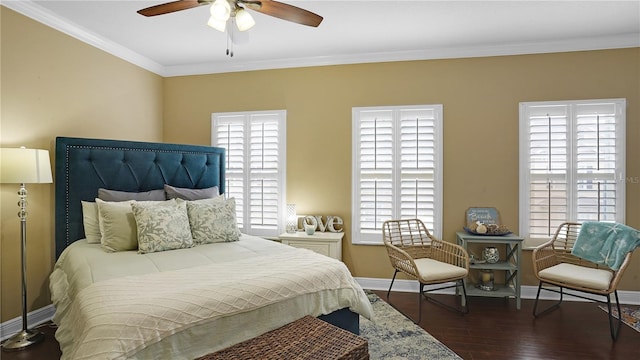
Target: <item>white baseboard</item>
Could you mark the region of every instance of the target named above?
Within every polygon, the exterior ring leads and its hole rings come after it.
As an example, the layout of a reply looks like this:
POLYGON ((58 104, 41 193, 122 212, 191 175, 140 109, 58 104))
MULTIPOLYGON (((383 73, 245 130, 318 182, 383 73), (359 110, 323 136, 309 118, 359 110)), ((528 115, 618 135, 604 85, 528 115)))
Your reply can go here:
MULTIPOLYGON (((55 310, 54 305, 49 305, 28 313, 28 328, 32 328, 48 321, 53 317, 55 310)), ((22 320, 20 316, 0 324, 0 341, 3 341, 22 330, 22 320)), ((362 288, 374 290, 387 290, 392 279, 370 278, 357 277, 356 280, 362 288)), ((418 293, 419 289, 418 281, 397 279, 394 284, 393 291, 418 293)), ((626 291, 618 290, 619 299, 621 304, 636 305, 640 305, 640 292, 636 291, 626 291)), ((535 299, 537 291, 537 286, 521 286, 521 299, 535 299)), ((543 291, 539 299, 548 300, 555 300, 559 299, 559 294, 547 291, 543 291)), ((566 301, 586 301, 586 300, 570 296, 570 292, 567 291, 566 301)), ((450 294, 454 294, 455 290, 451 288, 437 291, 433 293, 450 294)), ((443 286, 441 285, 431 287, 427 286, 427 289, 443 286)))
MULTIPOLYGON (((55 308, 53 305, 49 305, 33 311, 27 314, 27 320, 28 328, 31 329, 50 320, 54 316, 55 308)), ((22 317, 20 316, 2 323, 0 325, 0 341, 3 341, 16 334, 22 330, 22 317)))
MULTIPOLYGON (((374 290, 388 290, 391 280, 392 279, 368 278, 357 277, 356 280, 362 288, 374 290)), ((419 285, 417 281, 396 279, 393 287, 393 291, 404 292, 413 292, 417 293, 419 290, 419 285)), ((636 291, 629 291, 619 290, 618 293, 620 303, 630 305, 640 305, 640 292, 636 291)), ((537 286, 521 286, 521 299, 535 299, 538 288, 537 286)), ((548 300, 555 300, 559 299, 559 294, 552 292, 543 290, 539 299, 548 300)), ((564 300, 569 301, 588 301, 583 299, 571 296, 571 291, 565 290, 565 296, 564 300)), ((437 291, 433 293, 449 294, 454 295, 455 289, 451 288, 437 291)), ((438 285, 431 288, 439 287, 438 285)), ((425 288, 429 289, 429 285, 425 288)))

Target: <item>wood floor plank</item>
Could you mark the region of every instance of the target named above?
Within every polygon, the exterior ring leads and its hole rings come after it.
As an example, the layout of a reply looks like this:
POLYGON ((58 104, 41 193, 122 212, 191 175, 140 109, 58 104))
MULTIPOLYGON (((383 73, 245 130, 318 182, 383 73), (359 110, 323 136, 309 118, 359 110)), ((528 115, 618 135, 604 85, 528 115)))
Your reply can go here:
MULTIPOLYGON (((503 359, 516 360, 520 359, 535 360, 593 359, 618 360, 640 359, 640 333, 623 324, 617 342, 610 339, 607 314, 598 308, 596 303, 576 302, 566 302, 557 310, 536 319, 532 316, 533 300, 523 299, 521 310, 517 310, 513 300, 506 301, 505 299, 469 297, 470 312, 466 315, 457 314, 430 302, 423 302, 423 316, 420 326, 466 360, 503 359)), ((40 329, 46 334, 46 342, 18 352, 1 352, 0 356, 1 360, 50 360, 59 359, 61 352, 54 337, 55 327, 45 326, 40 329)), ((397 307, 411 316, 418 316, 418 296, 414 293, 391 292, 391 302, 397 307)), ((450 295, 435 295, 439 300, 451 305, 457 305, 458 298, 450 295)), ((375 291, 382 299, 386 301, 386 291, 375 291)))

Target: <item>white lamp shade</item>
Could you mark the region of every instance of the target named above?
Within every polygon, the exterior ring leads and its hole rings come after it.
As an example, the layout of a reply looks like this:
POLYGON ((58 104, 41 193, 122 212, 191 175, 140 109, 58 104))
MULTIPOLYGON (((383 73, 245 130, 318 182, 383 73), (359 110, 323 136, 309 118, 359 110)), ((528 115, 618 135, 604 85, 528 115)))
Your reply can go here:
POLYGON ((225 32, 226 26, 226 21, 221 21, 217 19, 213 16, 211 16, 208 22, 208 26, 209 26, 221 32, 225 32))
POLYGON ((216 0, 211 6, 210 13, 212 17, 219 21, 227 21, 231 14, 231 6, 227 0, 216 0))
POLYGON ((251 15, 250 13, 243 9, 241 9, 236 12, 235 20, 236 18, 236 24, 239 30, 241 31, 245 31, 250 29, 255 25, 255 21, 251 15))
POLYGON ((49 157, 49 152, 46 150, 19 148, 0 148, 0 183, 52 183, 52 178, 51 167, 49 157))

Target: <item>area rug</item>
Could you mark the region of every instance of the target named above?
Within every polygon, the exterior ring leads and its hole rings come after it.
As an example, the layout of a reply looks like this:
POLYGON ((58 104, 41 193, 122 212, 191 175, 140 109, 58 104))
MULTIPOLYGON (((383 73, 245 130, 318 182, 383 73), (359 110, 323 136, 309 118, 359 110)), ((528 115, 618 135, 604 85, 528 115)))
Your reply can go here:
POLYGON ((408 319, 373 293, 365 290, 374 310, 374 320, 370 321, 362 317, 360 319, 360 335, 368 340, 369 351, 371 360, 384 360, 441 359, 462 359, 459 356, 431 335, 408 319))
MULTIPOLYGON (((640 307, 636 307, 628 306, 621 305, 622 318, 622 322, 629 326, 636 331, 640 332, 640 307)), ((612 306, 612 313, 614 317, 619 318, 617 308, 614 306, 612 306)), ((607 307, 603 305, 599 305, 599 308, 608 313, 607 307)))

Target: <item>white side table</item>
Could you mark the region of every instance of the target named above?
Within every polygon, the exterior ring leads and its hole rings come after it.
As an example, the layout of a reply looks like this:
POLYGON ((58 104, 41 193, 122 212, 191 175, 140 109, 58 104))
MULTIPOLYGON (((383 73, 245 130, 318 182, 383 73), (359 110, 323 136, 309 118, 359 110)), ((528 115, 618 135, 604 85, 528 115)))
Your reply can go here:
POLYGON ((308 235, 304 232, 296 232, 294 233, 284 233, 278 236, 279 240, 284 244, 299 248, 305 248, 326 256, 341 260, 342 256, 342 239, 344 235, 344 232, 316 232, 312 235, 308 235))

